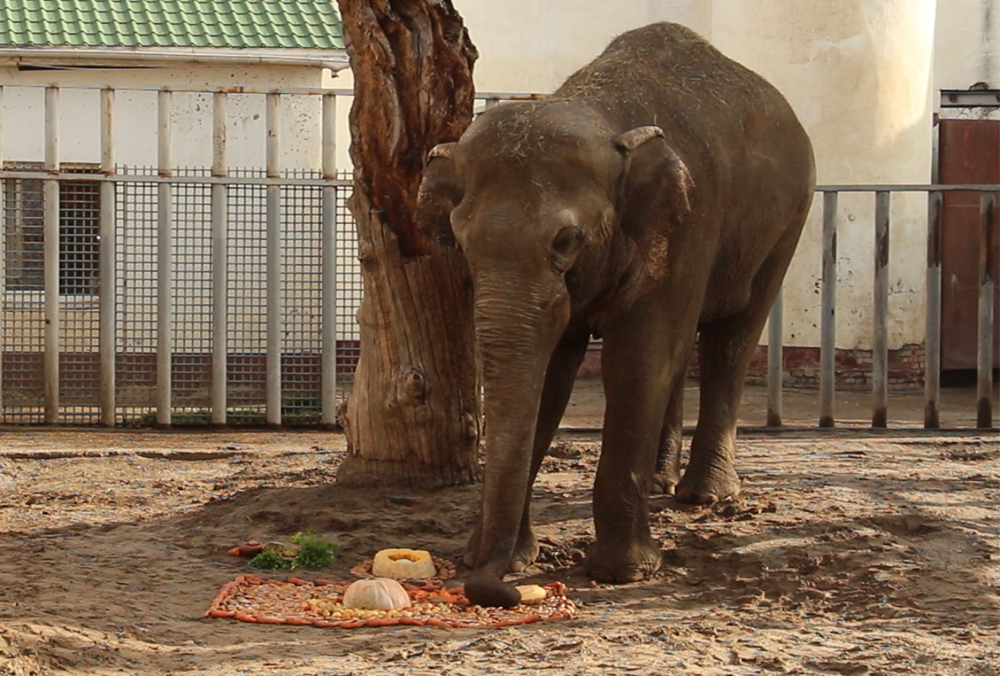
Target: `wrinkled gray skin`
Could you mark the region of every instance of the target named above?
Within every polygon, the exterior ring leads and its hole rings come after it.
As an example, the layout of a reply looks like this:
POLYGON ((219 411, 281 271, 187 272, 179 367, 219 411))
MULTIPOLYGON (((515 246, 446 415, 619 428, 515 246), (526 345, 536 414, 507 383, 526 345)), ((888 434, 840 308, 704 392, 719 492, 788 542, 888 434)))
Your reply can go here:
POLYGON ((498 105, 477 118, 457 143, 438 146, 431 154, 421 188, 417 216, 420 226, 439 241, 462 247, 473 277, 475 333, 484 379, 486 473, 479 522, 464 559, 472 569, 465 591, 474 604, 509 607, 519 602, 516 590, 501 577, 531 563, 539 553, 529 516, 530 487, 561 418, 591 335, 603 337, 602 363, 607 407, 593 501, 596 538, 585 565, 594 580, 620 583, 645 578, 660 568, 661 553, 648 528, 648 496, 656 484, 685 502, 706 503, 737 496, 741 484, 734 468, 737 411, 745 371, 800 235, 814 188, 814 162, 809 140, 784 98, 760 77, 728 59, 688 29, 674 24, 657 24, 625 33, 545 101, 498 105), (696 339, 700 341, 701 396, 699 418, 686 471, 680 475, 681 402, 686 364, 696 339))

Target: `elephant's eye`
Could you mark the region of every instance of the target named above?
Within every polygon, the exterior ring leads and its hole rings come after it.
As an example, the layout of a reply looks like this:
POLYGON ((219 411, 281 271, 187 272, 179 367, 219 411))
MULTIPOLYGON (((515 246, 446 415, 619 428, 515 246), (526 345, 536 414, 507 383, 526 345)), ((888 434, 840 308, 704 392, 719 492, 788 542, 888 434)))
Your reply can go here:
POLYGON ((582 229, 577 226, 573 225, 562 228, 556 235, 550 245, 549 249, 550 259, 553 266, 558 272, 564 272, 571 267, 582 246, 585 237, 582 229))

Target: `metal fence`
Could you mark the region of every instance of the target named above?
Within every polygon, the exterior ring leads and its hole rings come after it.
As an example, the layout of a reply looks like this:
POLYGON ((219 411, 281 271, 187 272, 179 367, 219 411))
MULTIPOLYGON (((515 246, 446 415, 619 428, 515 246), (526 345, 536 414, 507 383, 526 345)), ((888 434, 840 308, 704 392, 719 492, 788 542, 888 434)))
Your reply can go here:
MULTIPOLYGON (((158 139, 157 167, 127 167, 116 164, 114 131, 115 89, 101 89, 101 162, 93 165, 60 163, 58 87, 46 87, 44 100, 45 162, 0 165, 3 237, 0 339, 2 345, 0 421, 10 423, 170 424, 193 423, 334 424, 338 404, 348 392, 360 344, 354 317, 361 297, 361 276, 356 257, 356 232, 346 205, 351 183, 335 166, 336 109, 343 91, 290 89, 280 92, 239 91, 266 98, 266 167, 236 169, 227 164, 227 92, 212 92, 213 166, 178 169, 172 161, 171 91, 157 91, 158 139), (282 168, 279 116, 286 95, 320 99, 321 169, 282 168)), ((823 253, 821 290, 820 427, 833 426, 838 196, 846 192, 875 193, 873 333, 873 427, 886 427, 888 256, 891 195, 903 192, 926 192, 929 206, 925 383, 927 428, 939 426, 942 193, 952 189, 981 192, 978 427, 992 427, 992 345, 996 263, 990 225, 1000 185, 887 185, 883 186, 820 186, 823 209, 823 253)), ((769 323, 768 425, 781 425, 783 321, 780 297, 769 323)), ((536 96, 480 94, 480 109, 507 100, 536 96)))
MULTIPOLYGON (((926 257, 926 319, 924 379, 925 397, 924 427, 930 429, 940 428, 941 363, 940 358, 942 317, 942 234, 943 194, 949 190, 980 193, 978 243, 977 390, 977 429, 993 428, 993 358, 995 346, 994 323, 995 292, 998 254, 993 232, 1000 185, 858 185, 818 186, 823 208, 821 285, 819 427, 835 426, 834 409, 838 209, 839 196, 844 193, 875 193, 873 312, 873 377, 872 428, 887 428, 888 374, 888 333, 887 329, 889 286, 890 206, 893 193, 927 193, 928 219, 926 257)), ((783 322, 782 299, 780 295, 770 313, 768 347, 768 426, 781 426, 783 322)))
POLYGON ((347 393, 360 339, 353 319, 362 293, 354 224, 345 205, 352 183, 335 168, 337 91, 293 89, 276 92, 239 91, 239 95, 256 94, 266 99, 266 168, 237 169, 227 165, 227 92, 213 92, 213 166, 178 169, 172 161, 172 95, 182 89, 157 91, 157 167, 126 167, 115 163, 115 89, 100 89, 101 164, 71 165, 60 163, 60 88, 49 86, 44 95, 44 162, 4 164, 0 167, 3 237, 0 342, 2 346, 2 422, 15 423, 177 424, 182 423, 334 423, 338 403, 347 393), (286 96, 314 97, 321 101, 322 169, 281 167, 280 114, 286 96))

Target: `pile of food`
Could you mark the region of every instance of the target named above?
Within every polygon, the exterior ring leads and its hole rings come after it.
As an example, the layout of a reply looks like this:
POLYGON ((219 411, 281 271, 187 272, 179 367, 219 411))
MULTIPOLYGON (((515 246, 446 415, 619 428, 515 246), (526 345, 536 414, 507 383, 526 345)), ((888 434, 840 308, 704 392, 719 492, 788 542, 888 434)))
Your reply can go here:
POLYGON ((383 551, 354 570, 362 579, 351 582, 337 582, 321 579, 310 581, 294 577, 283 580, 265 579, 255 575, 242 575, 222 587, 206 613, 208 617, 229 618, 251 623, 305 625, 342 628, 377 627, 400 625, 451 627, 494 627, 570 618, 576 614, 575 604, 566 596, 566 586, 556 581, 545 586, 527 585, 519 587, 523 603, 511 609, 487 608, 469 604, 459 584, 447 584, 440 578, 453 572, 454 567, 430 556, 426 551, 398 550, 383 551), (422 574, 421 578, 408 577, 415 572, 422 574))

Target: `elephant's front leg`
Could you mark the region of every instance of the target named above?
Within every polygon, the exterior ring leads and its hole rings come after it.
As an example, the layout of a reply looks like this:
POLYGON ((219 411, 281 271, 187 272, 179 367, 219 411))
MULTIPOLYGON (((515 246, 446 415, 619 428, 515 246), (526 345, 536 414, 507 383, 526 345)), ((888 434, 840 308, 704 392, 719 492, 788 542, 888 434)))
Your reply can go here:
MULTIPOLYGON (((585 356, 590 337, 588 331, 573 332, 573 337, 564 337, 553 353, 546 374, 537 423, 527 490, 519 530, 510 565, 510 572, 519 572, 536 561, 539 551, 539 546, 532 529, 530 511, 531 489, 542 462, 553 440, 571 396, 576 375, 585 356)), ((473 567, 479 550, 481 535, 481 515, 467 546, 463 561, 467 567, 473 567)))
POLYGON ((646 578, 659 569, 661 562, 660 546, 650 535, 648 497, 652 487, 658 445, 673 384, 678 377, 693 340, 693 332, 682 329, 683 323, 656 327, 656 322, 640 320, 631 328, 623 321, 616 330, 605 335, 603 358, 604 380, 607 401, 602 451, 595 483, 593 502, 596 540, 586 562, 588 573, 597 581, 620 583, 646 578))

